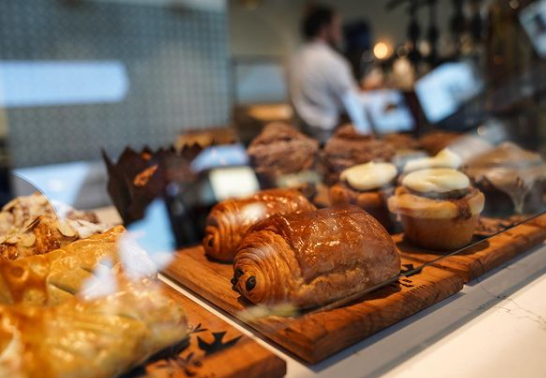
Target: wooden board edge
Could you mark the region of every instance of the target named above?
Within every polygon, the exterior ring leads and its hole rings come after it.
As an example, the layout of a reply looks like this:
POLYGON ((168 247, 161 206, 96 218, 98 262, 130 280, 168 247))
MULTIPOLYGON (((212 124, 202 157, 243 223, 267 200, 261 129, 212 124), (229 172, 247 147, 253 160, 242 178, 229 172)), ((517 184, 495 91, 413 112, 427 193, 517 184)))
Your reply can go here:
MULTIPOLYGON (((432 263, 432 266, 458 274, 463 279, 465 284, 485 274, 523 254, 535 247, 546 241, 546 214, 539 217, 519 225, 489 239, 485 239, 483 243, 495 243, 503 239, 511 238, 516 239, 525 238, 526 240, 517 248, 511 252, 506 252, 504 256, 496 256, 494 262, 485 267, 481 261, 477 259, 466 265, 456 259, 459 256, 466 256, 464 255, 458 255, 451 257, 447 257, 443 260, 432 263), (521 234, 517 234, 523 230, 526 230, 521 234), (444 264, 449 260, 449 265, 444 264)), ((418 254, 400 251, 401 256, 405 258, 412 259, 421 263, 427 263, 432 260, 426 257, 422 257, 418 254)), ((476 249, 478 254, 481 243, 470 249, 476 249)))
MULTIPOLYGON (((223 350, 219 353, 212 354, 206 358, 205 363, 209 366, 215 366, 214 376, 220 376, 223 378, 259 378, 263 377, 280 378, 284 377, 287 372, 287 365, 286 361, 257 342, 238 329, 189 298, 166 283, 159 281, 163 290, 175 300, 182 300, 184 308, 188 308, 188 311, 205 313, 209 317, 213 317, 218 322, 233 330, 237 334, 241 336, 241 340, 239 343, 239 348, 231 348, 223 350), (224 361, 232 361, 240 358, 241 348, 246 349, 253 348, 252 355, 254 360, 243 368, 235 369, 227 365, 224 361)), ((199 377, 201 376, 198 372, 192 376, 199 377)))

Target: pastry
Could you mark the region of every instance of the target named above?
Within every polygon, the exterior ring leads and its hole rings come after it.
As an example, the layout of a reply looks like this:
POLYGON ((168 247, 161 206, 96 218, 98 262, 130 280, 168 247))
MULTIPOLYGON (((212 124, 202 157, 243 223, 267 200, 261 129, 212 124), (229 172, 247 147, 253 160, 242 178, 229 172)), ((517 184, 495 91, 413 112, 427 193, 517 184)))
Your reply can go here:
POLYGON ((322 152, 322 168, 325 181, 329 184, 335 184, 339 179, 341 172, 355 165, 366 163, 372 161, 390 161, 395 153, 394 147, 388 142, 376 139, 371 136, 358 134, 352 126, 344 126, 337 131, 327 143, 322 152))
POLYGON ((400 259, 392 239, 380 223, 363 210, 351 205, 343 205, 303 214, 275 215, 257 225, 245 237, 241 244, 234 261, 234 277, 232 281, 235 290, 254 304, 270 304, 288 303, 303 308, 320 306, 363 291, 399 274, 400 270, 400 259))
POLYGON ((40 254, 44 254, 80 239, 104 232, 111 227, 99 222, 97 217, 94 213, 85 211, 78 211, 66 205, 56 202, 52 203, 42 193, 35 193, 29 196, 16 198, 3 207, 0 213, 0 259, 15 259, 40 254))
POLYGON ((375 218, 388 230, 392 229, 393 225, 390 214, 387 207, 387 200, 393 191, 393 185, 397 176, 397 170, 395 166, 389 163, 377 163, 372 162, 354 166, 342 172, 340 176, 340 182, 331 187, 329 193, 330 201, 332 205, 345 204, 353 204, 368 212, 375 218))
POLYGON ((274 186, 279 178, 283 176, 308 170, 313 167, 318 150, 318 141, 315 140, 301 133, 293 127, 288 124, 280 122, 275 122, 267 125, 264 129, 250 144, 248 148, 248 154, 251 160, 251 163, 259 177, 266 182, 266 186, 274 186))
POLYGON ((484 206, 485 196, 477 189, 471 186, 469 178, 458 170, 443 168, 435 168, 416 171, 409 174, 402 180, 402 185, 396 189, 395 195, 388 199, 389 210, 400 217, 403 224, 406 239, 419 247, 436 250, 451 250, 460 248, 470 243, 477 226, 479 216, 484 206))
POLYGON ((144 362, 150 357, 164 349, 180 342, 187 336, 187 321, 182 307, 152 283, 148 282, 126 284, 113 294, 97 298, 72 298, 57 306, 46 307, 31 305, 0 306, 0 377, 25 378, 38 377, 47 378, 67 377, 92 378, 107 378, 117 376, 144 362))
POLYGON ((502 143, 498 147, 476 157, 468 162, 465 168, 465 172, 473 181, 478 188, 483 191, 487 198, 486 211, 487 215, 505 215, 515 213, 519 214, 539 212, 544 206, 542 196, 544 192, 546 181, 546 165, 539 154, 523 149, 512 143, 502 143))
POLYGON ((24 227, 38 217, 43 216, 50 219, 62 219, 68 221, 81 221, 94 224, 99 224, 99 220, 95 213, 88 211, 78 211, 67 205, 53 201, 53 203, 43 194, 37 192, 29 196, 23 196, 15 198, 4 206, 0 212, 0 236, 4 236, 15 231, 15 232, 24 227))
POLYGON ((420 141, 408 134, 398 133, 392 133, 384 136, 383 140, 391 144, 397 152, 400 151, 417 150, 421 149, 420 141))
POLYGON ((437 155, 441 151, 448 148, 462 159, 463 163, 466 162, 476 155, 491 149, 493 147, 490 142, 483 138, 472 134, 464 134, 456 132, 436 131, 423 136, 420 140, 423 149, 428 152, 431 156, 437 155))
POLYGON ((85 220, 58 220, 51 216, 41 215, 29 221, 19 229, 13 229, 7 234, 0 237, 0 259, 14 260, 20 258, 37 255, 44 254, 67 245, 77 240, 105 232, 109 227, 108 225, 96 223, 92 223, 85 220))
POLYGON ((415 171, 424 169, 437 168, 445 168, 458 169, 462 166, 462 161, 460 157, 456 154, 452 152, 449 148, 447 148, 440 151, 436 156, 432 157, 427 157, 415 159, 409 161, 405 164, 403 172, 406 174, 415 171))
POLYGON ((286 189, 272 189, 259 192, 250 197, 243 199, 234 199, 223 201, 214 207, 207 218, 206 235, 202 242, 205 252, 209 257, 226 262, 232 261, 238 246, 244 235, 250 228, 261 220, 266 219, 275 214, 286 214, 306 212, 316 209, 299 191, 286 189))
POLYGON ((122 226, 118 226, 105 233, 77 241, 44 255, 40 255, 23 258, 13 261, 0 261, 0 303, 7 304, 21 303, 39 305, 52 305, 60 303, 76 294, 93 283, 103 275, 108 273, 125 275, 131 277, 144 277, 153 278, 156 274, 156 268, 144 251, 137 248, 122 248, 120 242, 125 230, 122 226))
POLYGON ((436 155, 442 150, 449 147, 465 134, 456 132, 440 131, 433 131, 423 136, 418 140, 422 148, 428 152, 432 156, 436 155))

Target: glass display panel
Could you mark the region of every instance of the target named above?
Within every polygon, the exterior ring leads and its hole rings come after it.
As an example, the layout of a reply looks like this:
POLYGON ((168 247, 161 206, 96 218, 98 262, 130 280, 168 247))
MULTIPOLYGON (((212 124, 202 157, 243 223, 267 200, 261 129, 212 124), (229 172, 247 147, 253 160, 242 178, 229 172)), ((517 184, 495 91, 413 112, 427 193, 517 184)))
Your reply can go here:
MULTIPOLYGON (((465 34, 453 48, 460 52, 437 59, 416 56, 407 43, 394 47, 385 43, 359 55, 363 66, 372 60, 381 77, 363 79, 357 96, 344 101, 345 92, 336 106, 366 116, 355 126, 344 113, 324 141, 306 134, 303 120, 292 116, 285 67, 273 58, 238 60, 230 49, 228 17, 235 2, 62 1, 6 0, 0 13, 0 205, 0 311, 6 325, 0 325, 0 376, 33 376, 46 369, 54 376, 74 375, 84 367, 98 377, 153 375, 154 370, 192 375, 208 366, 228 366, 237 354, 243 362, 259 356, 238 347, 255 343, 229 325, 217 323, 216 315, 183 296, 173 296, 169 283, 190 293, 301 361, 312 365, 458 292, 465 284, 546 240, 546 169, 543 124, 546 114, 540 88, 526 96, 525 72, 505 68, 516 54, 503 54, 498 44, 484 41, 481 49, 466 44, 474 37, 465 34), (401 58, 418 79, 403 88, 397 84, 395 66, 401 58), (463 118, 467 133, 448 131, 439 126, 449 117, 463 118), (51 364, 48 349, 71 357, 51 364), (505 81, 493 75, 506 69, 505 81), (25 330, 26 319, 31 319, 32 333, 25 330), (256 105, 255 111, 246 113, 245 105, 256 105)), ((542 76, 540 20, 543 0, 517 14, 535 51, 528 62, 537 76, 542 76)))

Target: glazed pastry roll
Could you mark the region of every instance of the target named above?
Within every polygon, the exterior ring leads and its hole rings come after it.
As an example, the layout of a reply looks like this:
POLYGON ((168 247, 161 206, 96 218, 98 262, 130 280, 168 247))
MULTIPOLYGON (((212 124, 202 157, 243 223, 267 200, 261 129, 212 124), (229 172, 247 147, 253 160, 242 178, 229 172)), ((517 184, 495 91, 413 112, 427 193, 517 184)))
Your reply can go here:
POLYGON ((23 258, 13 261, 0 261, 0 303, 7 304, 23 303, 38 305, 55 305, 69 299, 86 287, 107 274, 118 275, 137 276, 151 278, 156 277, 156 268, 144 250, 135 248, 125 249, 120 249, 120 240, 125 231, 124 227, 118 226, 105 233, 77 241, 47 254, 23 258))
POLYGON ((315 206, 307 200, 305 196, 296 190, 284 189, 274 189, 259 192, 248 198, 226 200, 216 205, 212 210, 207 219, 206 235, 203 241, 203 246, 207 255, 218 260, 228 262, 233 260, 237 248, 246 232, 255 224, 275 214, 285 215, 295 213, 300 213, 315 210, 315 206))
POLYGON ((392 239, 380 223, 366 212, 352 205, 342 205, 305 214, 297 214, 286 216, 276 215, 256 226, 243 240, 234 261, 234 277, 232 281, 235 290, 254 304, 268 304, 288 303, 304 308, 320 306, 362 291, 397 275, 400 271, 400 258, 392 239))
POLYGON ((74 298, 58 306, 46 307, 26 305, 0 306, 0 377, 27 378, 33 377, 52 378, 61 377, 96 378, 104 378, 117 376, 144 362, 151 356, 166 348, 183 341, 187 334, 187 323, 185 314, 180 304, 171 298, 149 281, 120 287, 120 290, 110 295, 94 299, 74 298))

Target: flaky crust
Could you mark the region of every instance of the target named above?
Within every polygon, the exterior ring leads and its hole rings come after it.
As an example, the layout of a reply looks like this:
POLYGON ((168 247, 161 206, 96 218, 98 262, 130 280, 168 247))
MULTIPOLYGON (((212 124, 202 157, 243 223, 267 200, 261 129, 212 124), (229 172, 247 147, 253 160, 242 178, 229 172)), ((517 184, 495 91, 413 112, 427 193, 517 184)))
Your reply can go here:
POLYGON ((315 210, 315 206, 308 201, 303 194, 296 190, 282 189, 271 189, 273 190, 262 191, 246 199, 235 199, 223 201, 214 207, 207 218, 206 234, 203 240, 203 246, 207 255, 218 260, 228 262, 233 260, 236 250, 244 235, 251 227, 260 221, 266 219, 275 214, 280 214, 284 215, 315 210))
POLYGON ((122 255, 119 242, 125 230, 122 226, 118 226, 103 234, 80 240, 46 254, 23 258, 13 261, 0 261, 0 303, 7 304, 21 303, 37 305, 52 305, 60 303, 78 293, 84 285, 91 283, 94 278, 102 272, 123 273, 127 270, 138 271, 151 277, 155 277, 155 268, 147 256, 138 255, 136 250, 130 250, 131 255, 122 255), (124 261, 132 266, 123 265, 124 261))
POLYGON ((57 249, 65 246, 79 239, 107 231, 108 225, 93 223, 83 220, 69 220, 71 219, 60 220, 50 216, 42 215, 30 220, 26 225, 16 229, 12 229, 9 234, 0 237, 0 259, 12 260, 37 255, 45 254, 57 249))
POLYGON ((390 161, 395 154, 395 149, 390 143, 380 140, 368 135, 359 135, 352 126, 344 126, 337 131, 334 136, 329 139, 322 152, 322 161, 327 183, 333 184, 337 182, 342 171, 356 165, 370 162, 371 161, 390 161))
POLYGON ((338 183, 330 188, 329 193, 330 203, 333 205, 352 204, 366 211, 375 218, 389 231, 393 226, 393 223, 387 205, 388 196, 392 195, 393 188, 386 188, 382 190, 366 191, 362 192, 353 189, 344 183, 338 183))
POLYGON ((400 269, 400 259, 392 239, 379 222, 362 210, 354 206, 344 205, 316 211, 310 213, 285 216, 276 215, 256 226, 244 239, 235 258, 234 267, 235 276, 234 288, 254 304, 273 304, 287 302, 303 308, 319 306, 364 290, 398 274, 400 269))
POLYGON ((115 293, 95 299, 84 300, 79 298, 74 298, 58 306, 47 307, 26 305, 0 306, 0 377, 25 378, 38 377, 45 378, 70 377, 87 378, 104 378, 117 376, 141 363, 154 354, 183 340, 187 334, 187 322, 182 306, 151 283, 144 282, 121 287, 115 293))
POLYGON ((422 148, 428 152, 431 156, 435 156, 437 154, 442 150, 448 147, 453 143, 459 138, 463 136, 463 134, 455 132, 439 131, 435 131, 430 133, 429 133, 420 138, 419 142, 422 148))
POLYGON ((432 219, 449 219, 465 217, 468 218, 473 215, 480 214, 484 207, 485 199, 484 194, 475 189, 471 189, 470 193, 460 199, 450 200, 439 200, 413 194, 403 187, 398 187, 395 192, 395 195, 388 199, 388 204, 389 210, 393 213, 417 218, 432 219))
POLYGON ((313 165, 319 148, 317 141, 301 133, 289 124, 279 122, 275 122, 267 125, 261 133, 250 144, 248 150, 248 154, 257 173, 274 182, 278 178, 284 175, 295 173, 310 169, 313 165))

